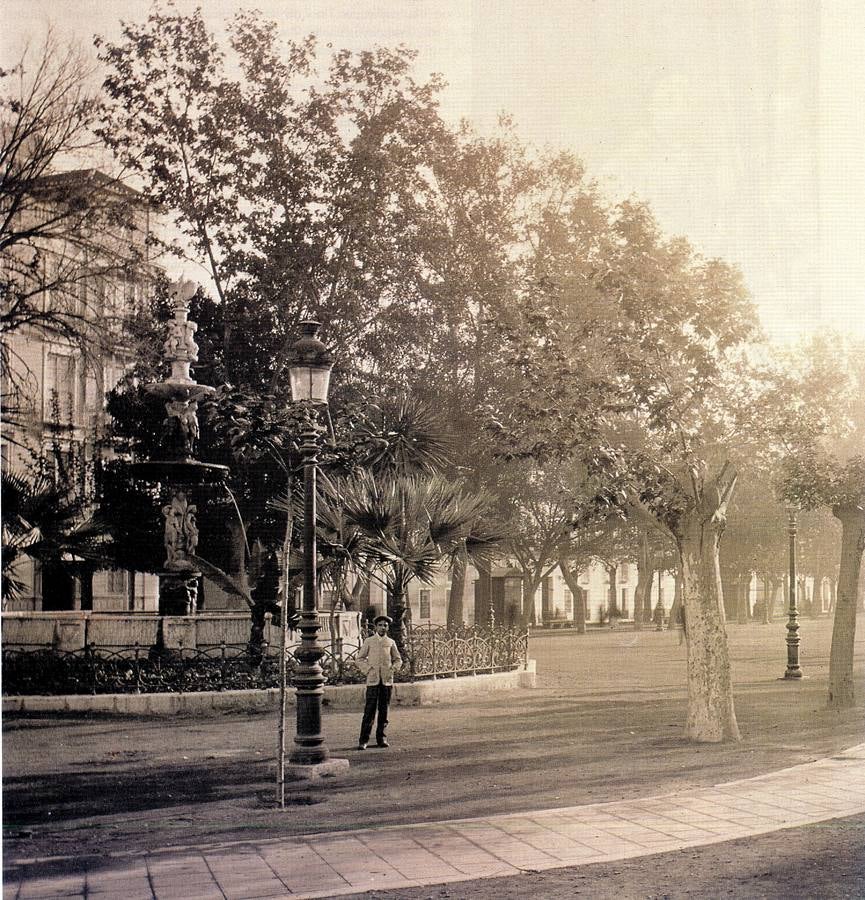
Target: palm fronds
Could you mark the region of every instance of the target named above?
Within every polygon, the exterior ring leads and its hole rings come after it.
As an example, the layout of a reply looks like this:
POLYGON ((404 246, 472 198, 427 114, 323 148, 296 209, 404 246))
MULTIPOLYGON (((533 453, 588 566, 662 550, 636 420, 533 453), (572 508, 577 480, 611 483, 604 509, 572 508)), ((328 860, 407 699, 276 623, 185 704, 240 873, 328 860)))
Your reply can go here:
POLYGON ((4 601, 21 596, 24 586, 15 573, 15 567, 22 555, 44 562, 88 561, 109 563, 110 532, 107 523, 61 485, 56 485, 44 475, 29 476, 12 470, 3 472, 0 481, 0 500, 3 512, 2 543, 2 594, 4 601))
POLYGON ((440 470, 447 465, 450 459, 451 443, 444 425, 436 413, 427 405, 413 396, 402 395, 374 403, 369 421, 361 430, 368 449, 363 463, 364 467, 379 475, 407 476, 424 473, 430 474, 440 470))

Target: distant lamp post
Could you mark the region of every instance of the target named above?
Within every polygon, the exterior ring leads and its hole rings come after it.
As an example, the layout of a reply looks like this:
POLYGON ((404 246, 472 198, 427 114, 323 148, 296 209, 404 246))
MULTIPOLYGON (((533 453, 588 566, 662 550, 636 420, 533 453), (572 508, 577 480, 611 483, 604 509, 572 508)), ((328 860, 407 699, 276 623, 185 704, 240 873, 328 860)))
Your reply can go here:
POLYGON ((348 759, 330 759, 322 732, 322 702, 325 680, 320 663, 323 651, 318 641, 319 626, 317 609, 316 534, 316 489, 318 434, 316 423, 316 407, 326 405, 333 358, 316 335, 321 324, 312 320, 300 322, 303 334, 289 350, 288 366, 292 401, 304 407, 305 415, 300 447, 304 470, 304 512, 303 535, 304 577, 299 629, 301 633, 301 646, 294 652, 298 663, 293 679, 296 690, 297 729, 294 749, 289 757, 290 771, 297 777, 313 778, 348 767, 348 759))
POLYGON ((796 546, 798 507, 792 503, 787 503, 785 508, 788 517, 789 557, 789 601, 786 644, 787 644, 787 665, 784 675, 784 679, 800 679, 804 676, 799 663, 799 644, 800 646, 797 597, 797 567, 796 546))

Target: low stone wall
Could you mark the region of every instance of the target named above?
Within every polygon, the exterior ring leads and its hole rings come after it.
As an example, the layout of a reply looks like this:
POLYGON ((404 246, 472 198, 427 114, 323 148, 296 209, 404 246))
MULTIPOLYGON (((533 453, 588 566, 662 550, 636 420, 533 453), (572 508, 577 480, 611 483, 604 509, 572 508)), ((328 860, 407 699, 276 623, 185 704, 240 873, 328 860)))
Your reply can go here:
MULTIPOLYGON (((235 691, 174 694, 123 694, 3 697, 3 714, 63 713, 164 716, 185 715, 212 715, 224 712, 249 713, 276 710, 279 700, 279 689, 269 689, 262 691, 235 691)), ((392 702, 404 706, 422 706, 456 702, 483 694, 522 688, 534 688, 536 683, 535 660, 529 660, 525 669, 493 674, 395 684, 392 702)), ((358 709, 363 706, 365 685, 325 686, 323 706, 336 709, 358 709)), ((288 691, 288 703, 294 706, 296 694, 293 690, 288 691)))
MULTIPOLYGON (((79 651, 90 645, 115 651, 120 647, 132 648, 136 643, 142 650, 154 646, 161 627, 166 648, 171 649, 184 648, 188 650, 225 644, 236 649, 229 649, 229 655, 240 653, 250 638, 250 618, 248 613, 203 613, 192 616, 159 616, 152 614, 135 614, 93 613, 89 611, 66 611, 62 612, 3 612, 2 617, 2 644, 4 648, 29 648, 44 647, 66 652, 79 651)), ((328 613, 319 613, 320 632, 319 639, 323 644, 330 644, 332 620, 334 637, 342 639, 346 645, 356 646, 360 644, 361 614, 356 612, 337 612, 331 621, 328 613)), ((281 639, 280 628, 272 625, 268 617, 263 639, 269 643, 272 653, 276 653, 281 639)))
MULTIPOLYGON (((155 644, 159 630, 159 618, 154 616, 116 616, 104 617, 97 615, 82 621, 82 626, 86 626, 81 635, 81 648, 85 643, 100 646, 138 645, 144 649, 155 644)), ((80 649, 77 647, 64 647, 65 650, 80 649)))

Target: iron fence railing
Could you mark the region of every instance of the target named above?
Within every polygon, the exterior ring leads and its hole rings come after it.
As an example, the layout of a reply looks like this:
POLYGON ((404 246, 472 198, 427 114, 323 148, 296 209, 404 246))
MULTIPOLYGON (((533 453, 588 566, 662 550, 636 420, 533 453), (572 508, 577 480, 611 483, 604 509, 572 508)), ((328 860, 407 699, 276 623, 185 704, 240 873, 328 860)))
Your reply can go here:
POLYGON ((449 630, 441 626, 424 625, 411 628, 409 634, 410 652, 408 670, 413 678, 436 678, 491 673, 515 669, 526 663, 528 650, 528 633, 512 629, 475 626, 449 630))
MULTIPOLYGON (((63 651, 40 645, 17 645, 3 650, 3 693, 10 696, 35 695, 133 693, 182 693, 273 688, 279 686, 279 650, 265 643, 257 646, 224 643, 187 648, 159 649, 136 644, 109 646, 87 645, 83 650, 63 651)), ((406 631, 407 663, 396 677, 400 682, 506 671, 522 667, 527 659, 528 635, 507 629, 463 628, 453 631, 433 626, 421 626, 406 631)), ((320 663, 327 685, 362 683, 366 679, 355 661, 359 647, 324 641, 320 663)), ((289 674, 296 668, 295 644, 286 651, 289 674)))

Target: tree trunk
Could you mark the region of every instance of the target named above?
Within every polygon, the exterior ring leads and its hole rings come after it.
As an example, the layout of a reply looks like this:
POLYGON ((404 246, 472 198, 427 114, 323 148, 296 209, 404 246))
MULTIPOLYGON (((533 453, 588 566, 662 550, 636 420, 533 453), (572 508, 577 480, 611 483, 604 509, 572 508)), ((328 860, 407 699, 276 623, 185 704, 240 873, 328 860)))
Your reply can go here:
POLYGON ((853 661, 857 605, 857 596, 862 556, 865 545, 865 509, 851 505, 834 507, 833 514, 842 523, 841 552, 830 656, 829 679, 829 706, 836 709, 849 708, 854 705, 853 661))
MULTIPOLYGON (((652 568, 646 593, 644 598, 643 619, 644 622, 657 622, 657 616, 655 610, 652 605, 652 582, 654 578, 654 568, 652 568)), ((658 578, 658 601, 657 608, 660 608, 660 614, 663 618, 662 572, 659 568, 657 572, 658 578)), ((661 625, 663 621, 661 617, 661 625)), ((654 559, 651 563, 654 564, 654 559)))
POLYGON ((403 660, 403 671, 411 668, 411 661, 406 647, 405 634, 406 605, 405 600, 405 590, 402 580, 399 576, 388 585, 387 596, 387 614, 392 620, 389 631, 389 636, 395 641, 398 650, 403 660))
POLYGON ((813 577, 813 585, 811 603, 809 614, 811 618, 818 618, 822 613, 823 583, 825 576, 824 572, 820 566, 813 577))
POLYGON ((738 579, 738 588, 736 596, 737 603, 736 607, 737 611, 737 624, 744 625, 748 624, 750 617, 750 590, 751 572, 746 575, 738 579))
POLYGON ((688 703, 686 734, 692 740, 703 742, 738 741, 740 737, 734 707, 718 554, 720 538, 723 528, 723 512, 709 516, 700 508, 684 515, 676 537, 682 566, 683 596, 687 642, 688 703))
POLYGON ((588 600, 588 592, 577 584, 577 590, 574 595, 574 620, 577 633, 582 634, 586 634, 587 625, 587 621, 589 617, 588 600))
POLYGON ((585 595, 578 582, 579 572, 575 570, 571 570, 564 559, 558 561, 559 568, 568 587, 571 592, 573 600, 573 616, 575 628, 579 634, 586 634, 586 611, 585 595))
MULTIPOLYGON (((127 610, 131 612, 135 611, 135 570, 125 570, 126 574, 126 585, 127 589, 126 593, 127 603, 127 610)), ((203 578, 202 580, 202 587, 203 585, 203 578)))
POLYGON ((779 584, 779 579, 776 577, 770 579, 770 592, 767 601, 767 607, 768 623, 774 621, 775 615, 775 607, 779 584))
POLYGON ((797 587, 798 609, 800 617, 806 615, 810 615, 810 604, 807 593, 807 577, 803 575, 797 579, 797 587))
POLYGON ((725 617, 728 621, 733 619, 736 614, 736 606, 738 594, 739 582, 739 576, 725 572, 721 580, 721 587, 724 603, 724 609, 725 617))
POLYGON ((350 611, 358 610, 363 608, 361 605, 366 598, 366 605, 368 605, 369 593, 369 577, 362 575, 357 575, 350 592, 345 592, 342 601, 344 609, 350 611))
POLYGON ((668 628, 680 625, 684 626, 682 596, 682 587, 681 564, 675 574, 674 583, 674 595, 673 602, 670 609, 668 621, 668 628))
POLYGON ((523 573, 523 600, 521 618, 519 625, 523 627, 536 624, 535 599, 535 594, 541 583, 541 577, 527 573, 523 573))
POLYGON ((489 564, 479 560, 475 563, 478 574, 478 578, 474 587, 474 619, 475 625, 489 626, 492 624, 501 625, 501 622, 495 622, 492 588, 491 572, 489 564))
POLYGON ((227 572, 233 578, 245 584, 246 572, 246 544, 243 524, 233 516, 228 519, 226 526, 229 535, 228 548, 228 563, 227 572))
POLYGON ((80 566, 78 576, 80 591, 80 608, 83 610, 93 610, 93 578, 95 570, 95 564, 91 563, 85 563, 80 566))
POLYGON ((643 530, 637 560, 637 583, 634 596, 634 624, 635 630, 641 630, 644 618, 647 622, 651 620, 651 591, 654 574, 653 561, 649 548, 647 531, 643 530), (646 615, 647 605, 650 613, 646 615))
POLYGON ((614 624, 614 618, 618 620, 619 614, 617 599, 617 565, 611 565, 607 567, 609 583, 608 604, 608 620, 611 628, 614 624))
POLYGON ((464 599, 466 579, 467 561, 465 552, 463 549, 455 559, 451 574, 451 586, 448 598, 446 621, 448 629, 453 629, 462 625, 465 619, 464 610, 464 599))

